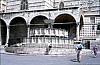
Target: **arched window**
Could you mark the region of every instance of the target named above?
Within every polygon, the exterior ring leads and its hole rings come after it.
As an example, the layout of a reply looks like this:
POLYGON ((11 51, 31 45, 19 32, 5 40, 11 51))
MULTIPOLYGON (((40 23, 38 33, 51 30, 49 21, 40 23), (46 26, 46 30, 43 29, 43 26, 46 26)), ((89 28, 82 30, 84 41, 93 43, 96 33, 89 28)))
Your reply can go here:
POLYGON ((59 8, 64 8, 64 3, 62 2, 60 2, 59 8))
POLYGON ((26 0, 22 0, 21 2, 21 6, 20 10, 27 10, 28 8, 28 1, 26 0))

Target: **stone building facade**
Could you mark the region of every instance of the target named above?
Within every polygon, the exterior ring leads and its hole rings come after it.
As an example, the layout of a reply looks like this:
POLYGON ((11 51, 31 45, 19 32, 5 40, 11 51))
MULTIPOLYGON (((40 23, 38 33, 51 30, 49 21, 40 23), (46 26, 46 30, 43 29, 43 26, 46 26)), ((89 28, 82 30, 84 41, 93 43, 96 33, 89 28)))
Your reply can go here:
POLYGON ((6 12, 6 0, 0 0, 0 12, 6 12))

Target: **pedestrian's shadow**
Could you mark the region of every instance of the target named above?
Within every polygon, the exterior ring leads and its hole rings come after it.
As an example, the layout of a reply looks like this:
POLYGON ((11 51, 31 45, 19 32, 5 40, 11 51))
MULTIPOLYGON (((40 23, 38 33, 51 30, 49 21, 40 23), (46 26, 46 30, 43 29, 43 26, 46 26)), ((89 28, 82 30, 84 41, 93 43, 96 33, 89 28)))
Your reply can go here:
POLYGON ((94 56, 89 56, 92 58, 97 58, 94 56))
POLYGON ((77 59, 73 59, 69 61, 76 62, 77 62, 77 59))

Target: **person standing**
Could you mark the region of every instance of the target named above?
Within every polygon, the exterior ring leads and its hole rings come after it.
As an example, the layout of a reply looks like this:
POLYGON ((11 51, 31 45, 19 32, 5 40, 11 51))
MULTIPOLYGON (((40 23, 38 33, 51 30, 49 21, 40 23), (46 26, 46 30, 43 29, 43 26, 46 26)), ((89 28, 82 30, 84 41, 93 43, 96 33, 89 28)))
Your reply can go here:
POLYGON ((93 48, 94 55, 95 59, 97 55, 97 50, 98 52, 96 44, 93 48))
POLYGON ((79 43, 76 45, 77 57, 77 61, 80 62, 81 58, 81 57, 83 46, 81 42, 77 42, 79 43))
POLYGON ((52 47, 52 44, 51 44, 46 48, 45 55, 49 55, 48 54, 52 47))

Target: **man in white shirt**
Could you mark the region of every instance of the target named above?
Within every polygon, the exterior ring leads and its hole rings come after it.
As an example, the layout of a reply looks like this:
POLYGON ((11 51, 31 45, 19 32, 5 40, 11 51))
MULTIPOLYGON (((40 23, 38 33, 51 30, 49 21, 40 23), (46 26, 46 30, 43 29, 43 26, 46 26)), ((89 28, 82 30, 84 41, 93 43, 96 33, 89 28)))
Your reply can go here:
POLYGON ((79 43, 77 44, 75 50, 76 48, 77 54, 77 61, 80 62, 81 58, 81 57, 83 46, 81 42, 77 42, 79 43))

